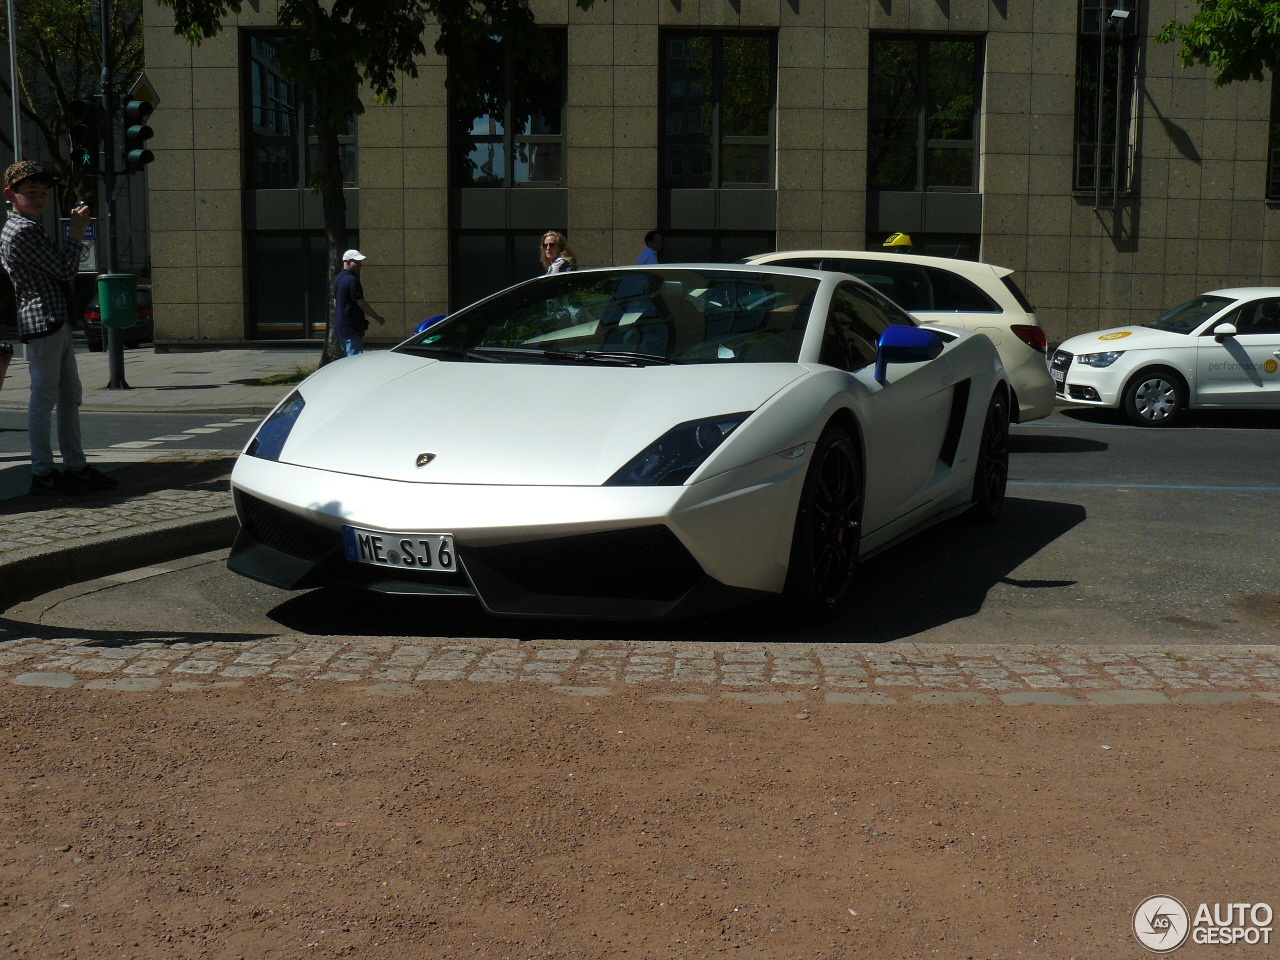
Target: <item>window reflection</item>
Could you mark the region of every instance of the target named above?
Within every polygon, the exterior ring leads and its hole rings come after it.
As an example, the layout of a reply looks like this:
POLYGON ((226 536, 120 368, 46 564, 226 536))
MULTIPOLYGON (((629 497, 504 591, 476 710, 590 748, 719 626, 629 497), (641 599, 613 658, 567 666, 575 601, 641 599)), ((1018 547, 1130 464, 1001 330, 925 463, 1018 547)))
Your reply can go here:
POLYGON ((776 61, 773 36, 766 34, 668 34, 663 41, 663 75, 661 173, 664 184, 675 187, 768 186, 772 184, 773 126, 776 61))
POLYGON ((499 38, 489 38, 489 56, 501 65, 492 73, 455 67, 451 78, 453 82, 451 118, 454 141, 452 152, 454 184, 461 186, 508 186, 524 183, 558 185, 564 177, 563 121, 566 38, 564 31, 555 30, 545 32, 552 49, 553 68, 549 76, 540 76, 531 70, 514 77, 508 51, 499 38))
POLYGON ((979 40, 887 36, 873 37, 871 51, 868 180, 871 189, 920 191, 929 189, 976 190, 977 109, 979 101, 981 66, 979 40))
MULTIPOLYGON (((249 120, 248 169, 249 186, 253 189, 301 188, 309 185, 319 167, 318 141, 314 124, 315 98, 284 78, 279 64, 281 48, 288 34, 255 32, 248 35, 246 46, 249 120)), ((338 138, 345 186, 355 186, 357 179, 356 146, 356 120, 352 116, 338 138)))

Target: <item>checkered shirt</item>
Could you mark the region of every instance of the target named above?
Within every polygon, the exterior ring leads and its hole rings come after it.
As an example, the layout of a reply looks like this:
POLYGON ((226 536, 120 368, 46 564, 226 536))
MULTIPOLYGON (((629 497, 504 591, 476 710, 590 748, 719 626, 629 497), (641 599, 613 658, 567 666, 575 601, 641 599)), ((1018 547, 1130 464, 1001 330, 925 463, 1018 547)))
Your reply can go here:
POLYGON ((0 260, 12 280, 17 299, 21 338, 23 342, 48 336, 57 331, 70 317, 70 283, 78 272, 82 246, 80 242, 71 241, 60 251, 48 237, 40 223, 30 220, 11 210, 0 234, 0 260))

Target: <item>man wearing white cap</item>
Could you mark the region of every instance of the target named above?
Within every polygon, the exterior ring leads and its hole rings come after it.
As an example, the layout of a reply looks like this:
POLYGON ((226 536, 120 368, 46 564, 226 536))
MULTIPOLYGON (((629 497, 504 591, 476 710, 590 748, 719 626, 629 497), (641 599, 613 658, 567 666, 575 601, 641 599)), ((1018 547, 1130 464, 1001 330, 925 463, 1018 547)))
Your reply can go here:
POLYGON ((386 320, 372 308, 366 300, 359 276, 361 264, 366 258, 359 250, 352 248, 343 253, 343 270, 334 278, 332 296, 335 335, 346 356, 354 356, 362 353, 365 334, 368 328, 368 319, 372 318, 382 326, 386 320))

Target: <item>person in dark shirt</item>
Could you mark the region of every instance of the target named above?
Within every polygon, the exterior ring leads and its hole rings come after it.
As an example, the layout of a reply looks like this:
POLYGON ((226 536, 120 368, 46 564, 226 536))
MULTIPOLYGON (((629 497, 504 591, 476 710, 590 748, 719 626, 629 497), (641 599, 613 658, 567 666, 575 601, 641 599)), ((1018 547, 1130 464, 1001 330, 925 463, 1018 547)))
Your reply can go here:
POLYGON ((343 255, 343 270, 334 278, 332 296, 335 334, 346 355, 354 356, 363 352, 365 334, 368 328, 368 319, 372 319, 382 326, 386 320, 367 303, 359 277, 361 264, 366 258, 358 249, 348 249, 343 255))
POLYGON ((41 495, 69 495, 116 488, 120 482, 87 463, 81 440, 79 413, 82 394, 69 321, 72 309, 70 283, 78 272, 83 238, 91 219, 88 206, 81 201, 70 211, 68 243, 60 249, 48 238, 41 221, 48 203, 48 190, 58 179, 31 160, 13 163, 5 170, 4 195, 12 204, 0 236, 0 260, 12 281, 16 296, 21 339, 26 346, 30 383, 28 429, 32 463, 31 493, 41 495), (57 407, 58 437, 64 470, 55 469, 51 439, 52 413, 57 407))

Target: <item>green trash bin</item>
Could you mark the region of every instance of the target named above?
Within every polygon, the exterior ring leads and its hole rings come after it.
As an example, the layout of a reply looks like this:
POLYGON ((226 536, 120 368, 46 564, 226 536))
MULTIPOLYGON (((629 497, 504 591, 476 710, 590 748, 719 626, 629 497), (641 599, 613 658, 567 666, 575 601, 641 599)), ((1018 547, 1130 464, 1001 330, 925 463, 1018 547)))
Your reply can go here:
POLYGON ((133 326, 137 321, 137 279, 135 274, 102 274, 97 277, 101 321, 104 326, 121 329, 133 326))

